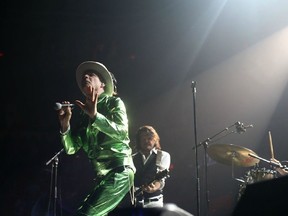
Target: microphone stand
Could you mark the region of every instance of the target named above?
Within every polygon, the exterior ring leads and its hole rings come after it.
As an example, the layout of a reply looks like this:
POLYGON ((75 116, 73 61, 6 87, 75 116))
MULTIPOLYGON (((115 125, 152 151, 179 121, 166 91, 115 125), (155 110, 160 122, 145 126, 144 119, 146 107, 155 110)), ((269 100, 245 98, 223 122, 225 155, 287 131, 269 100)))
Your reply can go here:
POLYGON ((193 109, 194 121, 194 125, 195 149, 195 157, 196 175, 196 194, 197 212, 197 216, 200 216, 200 181, 199 174, 198 157, 198 153, 197 142, 198 144, 197 137, 197 127, 196 110, 196 82, 194 81, 192 81, 191 88, 192 86, 193 100, 193 109))
MULTIPOLYGON (((208 185, 208 177, 207 172, 208 174, 207 157, 208 157, 207 150, 208 144, 213 141, 213 139, 226 131, 229 131, 230 128, 236 125, 237 121, 235 124, 229 126, 212 136, 203 141, 196 145, 195 146, 193 149, 195 149, 195 152, 197 152, 197 148, 201 146, 205 147, 204 148, 204 169, 205 185, 204 187, 206 191, 205 195, 207 208, 206 213, 208 216, 208 210, 210 205, 208 185)), ((234 133, 234 131, 229 132, 231 133, 226 134, 218 139, 218 140, 232 133, 234 133)))
POLYGON ((56 209, 57 204, 58 194, 58 174, 58 169, 59 157, 58 157, 64 150, 64 148, 63 148, 53 156, 50 160, 46 162, 46 165, 49 165, 52 161, 51 176, 50 193, 48 208, 48 213, 49 215, 50 207, 52 193, 53 181, 54 183, 54 198, 53 211, 53 215, 56 216, 57 212, 57 207, 56 209))

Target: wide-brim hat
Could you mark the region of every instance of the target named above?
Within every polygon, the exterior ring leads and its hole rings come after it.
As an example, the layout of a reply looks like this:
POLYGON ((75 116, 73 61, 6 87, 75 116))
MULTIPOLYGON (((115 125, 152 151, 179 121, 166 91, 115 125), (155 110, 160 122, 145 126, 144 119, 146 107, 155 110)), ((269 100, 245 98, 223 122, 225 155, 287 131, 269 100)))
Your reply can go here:
POLYGON ((86 61, 82 63, 81 63, 76 70, 76 77, 77 83, 79 87, 83 94, 84 94, 82 86, 82 80, 83 74, 87 71, 94 71, 99 74, 103 78, 105 83, 104 92, 105 94, 110 96, 113 95, 113 89, 114 89, 112 77, 110 73, 106 67, 101 63, 93 61, 86 61))

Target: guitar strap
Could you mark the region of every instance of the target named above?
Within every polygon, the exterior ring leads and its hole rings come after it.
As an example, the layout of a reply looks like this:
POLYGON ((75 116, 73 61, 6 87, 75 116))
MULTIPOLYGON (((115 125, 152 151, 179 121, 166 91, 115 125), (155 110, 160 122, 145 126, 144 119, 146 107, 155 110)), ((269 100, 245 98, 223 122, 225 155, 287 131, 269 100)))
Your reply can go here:
POLYGON ((161 150, 157 150, 156 163, 157 168, 161 166, 162 150, 161 152, 161 150))

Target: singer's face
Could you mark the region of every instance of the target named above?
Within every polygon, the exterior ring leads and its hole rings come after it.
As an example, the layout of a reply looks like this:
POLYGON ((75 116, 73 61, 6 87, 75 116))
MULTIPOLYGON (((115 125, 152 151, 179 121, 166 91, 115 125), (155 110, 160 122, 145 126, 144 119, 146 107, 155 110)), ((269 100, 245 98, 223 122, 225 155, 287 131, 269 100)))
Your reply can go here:
POLYGON ((88 95, 91 94, 91 89, 95 89, 95 92, 99 94, 101 94, 104 90, 104 85, 101 81, 98 75, 96 74, 92 71, 87 71, 83 74, 82 79, 82 86, 83 90, 87 96, 88 95))

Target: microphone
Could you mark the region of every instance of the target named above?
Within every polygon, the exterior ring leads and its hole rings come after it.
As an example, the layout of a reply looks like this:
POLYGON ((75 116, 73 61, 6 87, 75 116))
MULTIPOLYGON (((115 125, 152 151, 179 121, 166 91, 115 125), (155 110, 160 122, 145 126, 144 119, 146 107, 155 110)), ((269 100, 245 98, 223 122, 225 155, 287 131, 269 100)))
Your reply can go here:
POLYGON ((56 102, 54 108, 55 110, 59 110, 63 108, 64 107, 71 107, 73 109, 75 105, 73 104, 64 104, 56 102))
POLYGON ((242 123, 238 121, 238 122, 235 123, 236 128, 236 132, 240 134, 244 133, 245 131, 246 133, 246 129, 249 128, 253 128, 254 126, 252 124, 248 125, 245 126, 244 123, 242 123))

